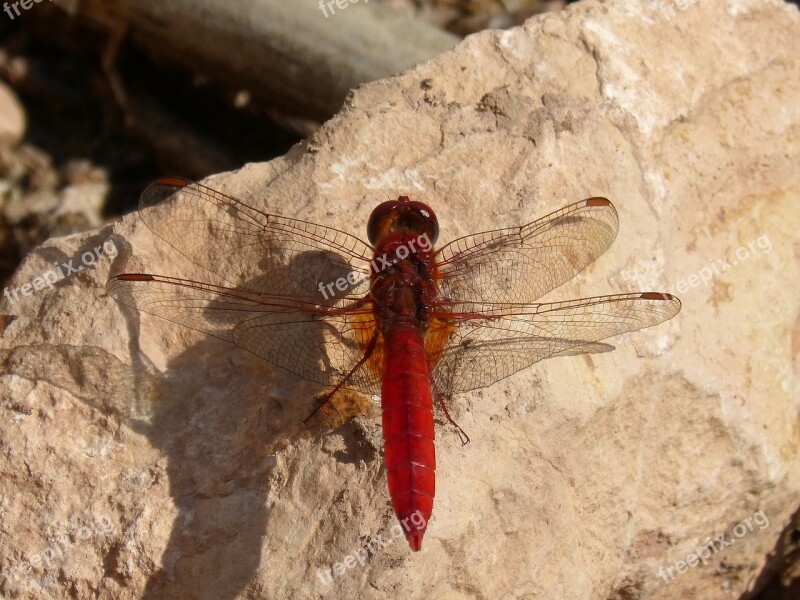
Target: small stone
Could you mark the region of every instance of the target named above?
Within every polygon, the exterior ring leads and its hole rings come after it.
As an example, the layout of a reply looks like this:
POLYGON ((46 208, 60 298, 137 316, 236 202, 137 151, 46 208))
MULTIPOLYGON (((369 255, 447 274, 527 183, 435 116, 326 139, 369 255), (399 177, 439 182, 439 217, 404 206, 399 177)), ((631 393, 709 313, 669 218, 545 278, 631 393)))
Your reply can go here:
POLYGON ((26 127, 26 118, 24 110, 16 95, 9 86, 0 81, 0 145, 4 145, 8 147, 13 147, 20 143, 24 135, 26 127))

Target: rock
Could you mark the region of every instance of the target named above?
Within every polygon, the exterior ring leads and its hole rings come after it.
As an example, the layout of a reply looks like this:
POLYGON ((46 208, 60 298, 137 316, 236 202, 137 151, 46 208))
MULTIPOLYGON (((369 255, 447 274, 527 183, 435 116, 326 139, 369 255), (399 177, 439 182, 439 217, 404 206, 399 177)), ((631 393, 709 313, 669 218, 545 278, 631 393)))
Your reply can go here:
POLYGON ((24 135, 26 127, 26 118, 24 110, 13 91, 5 84, 0 81, 0 146, 13 147, 17 145, 22 139, 24 135))
POLYGON ((55 213, 59 217, 72 214, 76 215, 93 227, 98 227, 103 223, 102 212, 108 193, 108 184, 105 180, 96 182, 87 182, 66 186, 61 195, 61 201, 55 213))
POLYGON ((620 237, 604 256, 547 300, 640 290, 671 291, 683 299, 683 311, 669 323, 612 340, 615 351, 547 360, 483 390, 455 397, 451 412, 473 440, 463 448, 453 428, 440 423, 437 442, 437 493, 433 517, 420 554, 395 539, 373 413, 328 432, 308 431, 301 423, 319 389, 223 342, 116 305, 103 290, 110 272, 135 271, 198 277, 198 269, 153 236, 133 214, 112 228, 49 241, 30 254, 8 285, 16 289, 58 264, 94 253, 92 265, 48 288, 0 306, 0 313, 14 315, 0 337, 3 496, 0 505, 1 591, 10 597, 191 598, 446 597, 551 598, 736 598, 765 583, 759 576, 796 508, 800 484, 798 390, 793 367, 799 347, 797 243, 800 141, 800 17, 796 8, 774 0, 713 1, 669 4, 586 1, 508 31, 473 35, 453 50, 398 76, 358 88, 346 107, 309 142, 281 159, 209 178, 208 184, 280 213, 327 224, 364 237, 364 224, 375 203, 404 193, 433 205, 440 219, 442 242, 476 231, 523 223, 581 198, 600 194, 614 200, 620 215, 620 237))

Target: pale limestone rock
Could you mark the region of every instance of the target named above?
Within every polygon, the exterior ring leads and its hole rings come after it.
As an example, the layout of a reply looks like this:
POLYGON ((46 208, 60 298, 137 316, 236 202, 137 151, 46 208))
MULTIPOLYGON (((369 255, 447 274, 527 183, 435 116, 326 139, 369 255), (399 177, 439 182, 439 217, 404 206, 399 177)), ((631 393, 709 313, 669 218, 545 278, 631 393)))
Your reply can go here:
POLYGON ((0 145, 11 147, 16 146, 21 140, 24 135, 26 127, 26 118, 24 110, 14 92, 5 84, 0 82, 0 145))
POLYGON ((620 238, 592 267, 548 298, 567 298, 635 290, 670 291, 683 298, 683 311, 667 324, 616 339, 614 352, 548 360, 482 391, 457 397, 453 412, 473 441, 462 448, 452 427, 438 428, 437 500, 422 552, 413 555, 400 539, 326 584, 317 575, 379 535, 390 540, 394 519, 389 507, 375 415, 326 433, 308 432, 301 424, 316 388, 224 343, 118 306, 103 291, 111 269, 197 276, 197 269, 152 236, 135 216, 92 234, 51 240, 30 255, 10 284, 18 287, 59 263, 114 240, 93 266, 0 311, 18 316, 2 333, 0 563, 4 570, 40 556, 39 564, 0 583, 7 597, 143 598, 729 598, 749 590, 795 507, 800 489, 798 398, 794 367, 800 339, 797 246, 800 187, 800 16, 779 0, 706 1, 689 3, 585 2, 527 22, 523 28, 472 36, 454 50, 395 78, 364 86, 314 140, 279 160, 212 177, 207 183, 287 215, 330 224, 363 237, 367 215, 378 201, 405 193, 431 204, 440 216, 443 242, 469 232, 521 223, 591 194, 610 197, 620 212, 620 238), (723 533, 735 543, 714 553, 707 564, 675 570, 675 564, 723 533), (74 544, 43 560, 70 533, 74 544))

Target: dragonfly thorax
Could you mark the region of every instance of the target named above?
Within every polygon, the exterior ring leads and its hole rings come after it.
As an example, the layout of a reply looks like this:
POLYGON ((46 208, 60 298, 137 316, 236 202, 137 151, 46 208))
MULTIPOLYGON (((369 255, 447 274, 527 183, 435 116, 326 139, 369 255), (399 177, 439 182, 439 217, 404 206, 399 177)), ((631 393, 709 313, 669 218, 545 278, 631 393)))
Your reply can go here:
POLYGON ((432 245, 425 242, 419 244, 420 236, 408 231, 393 233, 387 236, 376 252, 376 257, 387 257, 382 262, 386 265, 384 269, 375 271, 372 276, 373 280, 370 293, 373 300, 377 315, 382 327, 387 327, 400 321, 411 321, 423 327, 427 324, 427 314, 436 297, 436 287, 433 281, 431 266, 433 259, 432 245))

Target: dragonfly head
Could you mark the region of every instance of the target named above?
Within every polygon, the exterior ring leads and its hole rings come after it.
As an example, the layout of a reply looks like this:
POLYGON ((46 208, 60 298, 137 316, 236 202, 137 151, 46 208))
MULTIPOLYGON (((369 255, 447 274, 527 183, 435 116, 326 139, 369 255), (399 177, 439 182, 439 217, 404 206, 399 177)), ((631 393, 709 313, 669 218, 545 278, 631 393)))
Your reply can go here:
POLYGON ((435 244, 438 237, 438 221, 434 212, 429 206, 421 202, 411 200, 406 196, 400 196, 397 200, 382 202, 372 212, 368 222, 367 232, 370 243, 374 245, 378 243, 389 234, 398 231, 409 231, 420 235, 426 234, 431 244, 435 244))

